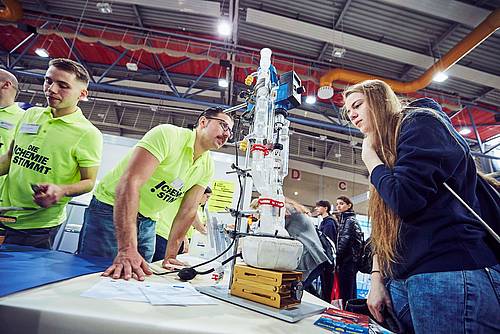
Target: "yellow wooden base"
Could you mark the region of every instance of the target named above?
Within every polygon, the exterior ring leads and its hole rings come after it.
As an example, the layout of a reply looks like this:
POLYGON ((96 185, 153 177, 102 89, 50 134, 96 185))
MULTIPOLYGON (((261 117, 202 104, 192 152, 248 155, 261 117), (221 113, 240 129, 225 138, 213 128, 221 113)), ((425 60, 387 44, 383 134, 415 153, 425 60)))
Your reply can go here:
POLYGON ((288 308, 300 304, 300 298, 295 291, 295 286, 299 285, 302 278, 302 273, 294 271, 290 272, 284 272, 255 268, 244 265, 236 265, 234 269, 233 280, 230 292, 233 295, 263 304, 277 308, 288 308))

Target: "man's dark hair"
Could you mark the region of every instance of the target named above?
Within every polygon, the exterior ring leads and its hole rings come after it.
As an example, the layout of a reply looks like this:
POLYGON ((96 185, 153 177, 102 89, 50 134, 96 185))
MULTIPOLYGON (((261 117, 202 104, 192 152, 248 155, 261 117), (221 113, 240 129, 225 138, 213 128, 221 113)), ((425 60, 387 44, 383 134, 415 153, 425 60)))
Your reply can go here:
POLYGON ((348 197, 344 196, 340 196, 336 198, 338 199, 336 200, 341 200, 347 204, 352 206, 350 208, 348 211, 354 211, 353 208, 353 204, 352 202, 348 197))
MULTIPOLYGON (((224 109, 221 107, 210 107, 201 113, 193 127, 195 128, 199 125, 199 121, 201 117, 211 118, 212 117, 217 117, 219 114, 224 113, 224 109)), ((228 116, 232 118, 233 117, 229 114, 227 114, 228 116)))
POLYGON ((208 186, 207 186, 204 192, 204 194, 211 194, 212 193, 212 189, 208 186))
POLYGON ((62 58, 52 59, 49 63, 49 67, 52 66, 64 71, 75 74, 76 78, 80 81, 88 85, 90 80, 90 76, 88 72, 83 65, 70 59, 62 58))
POLYGON ((331 203, 329 201, 325 200, 321 200, 316 202, 316 206, 319 206, 327 208, 327 211, 329 215, 331 211, 331 203))

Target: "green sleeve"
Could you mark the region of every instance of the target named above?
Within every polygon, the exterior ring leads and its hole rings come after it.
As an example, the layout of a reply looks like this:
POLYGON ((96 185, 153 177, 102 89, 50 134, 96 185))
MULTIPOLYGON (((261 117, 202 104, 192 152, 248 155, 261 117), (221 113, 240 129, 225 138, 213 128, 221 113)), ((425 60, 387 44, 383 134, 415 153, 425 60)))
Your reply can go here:
POLYGON ((169 125, 160 125, 155 127, 146 133, 142 139, 137 143, 136 147, 141 147, 145 149, 153 155, 160 163, 165 160, 166 160, 173 147, 175 147, 179 134, 177 134, 176 127, 169 125))
POLYGON ((101 132, 97 128, 93 128, 84 135, 76 146, 75 151, 75 156, 79 166, 84 168, 89 167, 95 167, 100 165, 101 163, 103 144, 103 140, 101 132))

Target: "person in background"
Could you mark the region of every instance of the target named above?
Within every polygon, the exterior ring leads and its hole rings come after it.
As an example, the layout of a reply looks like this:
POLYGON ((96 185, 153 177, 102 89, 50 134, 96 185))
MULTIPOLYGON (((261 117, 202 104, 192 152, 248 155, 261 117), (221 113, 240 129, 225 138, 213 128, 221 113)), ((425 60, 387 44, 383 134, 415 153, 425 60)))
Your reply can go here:
MULTIPOLYGON (((15 102, 19 89, 18 79, 11 73, 0 68, 0 155, 5 154, 9 149, 17 125, 24 112, 24 110, 18 106, 15 102)), ((5 230, 0 227, 0 244, 2 243, 5 235, 5 230)), ((4 182, 5 176, 1 176, 0 179, 0 194, 4 182)))
MULTIPOLYGON (((19 121, 24 114, 24 110, 15 102, 19 89, 19 85, 18 81, 14 75, 6 70, 0 69, 0 155, 4 154, 8 151, 13 138, 16 127, 19 121)), ((0 178, 0 190, 4 181, 5 175, 0 178)))
MULTIPOLYGON (((314 211, 314 215, 321 217, 323 219, 319 226, 319 230, 323 233, 333 242, 335 242, 337 236, 337 232, 336 223, 334 219, 330 214, 331 210, 331 205, 329 201, 321 200, 317 202, 314 211)), ((331 297, 334 281, 334 272, 335 268, 333 264, 329 265, 322 266, 322 272, 320 277, 321 283, 321 298, 326 301, 330 303, 331 301, 331 297)))
POLYGON ((325 234, 333 241, 335 241, 337 236, 337 231, 335 219, 330 215, 331 211, 331 203, 326 200, 321 200, 316 202, 316 205, 314 209, 314 214, 322 218, 322 220, 319 226, 319 230, 325 234))
MULTIPOLYGON (((381 80, 367 80, 347 88, 343 93, 347 113, 350 120, 365 136, 362 147, 362 157, 370 175, 369 215, 372 221, 373 270, 367 304, 372 315, 381 323, 384 310, 390 307, 409 333, 500 333, 500 253, 497 242, 489 243, 488 232, 470 212, 444 187, 444 182, 478 213, 498 211, 498 205, 478 200, 484 182, 478 177, 476 166, 467 142, 453 127, 449 118, 435 101, 427 98, 417 99, 403 106, 389 85, 381 80)), ((487 222, 498 222, 498 215, 481 217, 487 222)))
POLYGON ((4 243, 16 244, 50 249, 60 226, 66 220, 66 207, 71 198, 91 191, 94 187, 102 153, 102 134, 90 121, 86 119, 78 105, 79 101, 87 97, 90 77, 86 69, 80 64, 72 60, 59 58, 50 60, 44 79, 43 88, 48 107, 30 107, 22 116, 14 132, 13 141, 8 152, 0 157, 0 175, 7 174, 2 191, 2 205, 29 208, 34 210, 5 212, 7 216, 14 216, 18 220, 13 224, 8 223, 4 243))
POLYGON ((312 285, 313 280, 317 278, 323 271, 325 266, 329 264, 327 256, 322 246, 314 225, 311 223, 307 214, 307 209, 302 205, 288 198, 285 198, 285 228, 291 236, 296 238, 303 244, 304 248, 302 256, 299 265, 298 270, 303 272, 304 289, 312 293, 317 296, 319 296, 317 292, 312 285))
POLYGON ((340 291, 340 297, 344 306, 349 299, 355 299, 357 295, 356 277, 357 269, 354 255, 356 244, 355 245, 356 232, 361 230, 355 214, 352 201, 347 196, 339 196, 336 201, 336 206, 338 218, 337 226, 336 249, 336 261, 340 291))
POLYGON ((191 230, 193 232, 196 230, 201 233, 205 235, 207 234, 207 224, 209 217, 208 202, 212 194, 212 189, 208 186, 207 186, 202 196, 195 221, 193 222, 193 226, 191 230))

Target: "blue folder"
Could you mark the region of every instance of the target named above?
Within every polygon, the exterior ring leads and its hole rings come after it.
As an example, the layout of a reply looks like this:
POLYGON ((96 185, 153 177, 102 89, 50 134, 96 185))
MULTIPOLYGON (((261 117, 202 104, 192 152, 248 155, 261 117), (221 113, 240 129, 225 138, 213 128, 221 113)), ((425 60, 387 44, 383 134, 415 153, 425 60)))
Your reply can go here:
POLYGON ((112 259, 95 257, 87 257, 56 251, 25 246, 11 245, 0 245, 0 297, 6 296, 13 293, 40 286, 84 275, 103 271, 112 264, 112 259))

